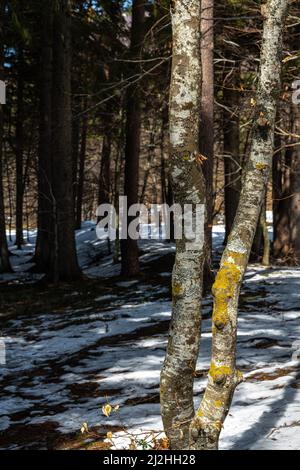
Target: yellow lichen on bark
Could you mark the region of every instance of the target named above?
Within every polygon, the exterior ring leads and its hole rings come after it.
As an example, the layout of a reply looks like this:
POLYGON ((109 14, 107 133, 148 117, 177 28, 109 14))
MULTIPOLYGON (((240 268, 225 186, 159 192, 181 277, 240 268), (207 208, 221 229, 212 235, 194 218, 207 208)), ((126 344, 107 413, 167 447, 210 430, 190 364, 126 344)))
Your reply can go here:
POLYGON ((217 329, 221 329, 228 323, 228 303, 234 295, 236 287, 240 281, 241 275, 241 271, 238 265, 242 260, 243 255, 235 252, 230 252, 226 262, 224 262, 222 267, 219 272, 213 286, 213 292, 215 299, 215 303, 213 315, 213 321, 217 329))
POLYGON ((183 294, 183 289, 180 283, 176 282, 174 282, 173 285, 172 292, 174 297, 177 297, 183 294))
POLYGON ((269 166, 266 164, 262 163, 258 163, 254 166, 256 166, 256 169, 261 170, 263 170, 267 168, 269 166))
POLYGON ((236 374, 237 382, 239 383, 243 382, 244 378, 244 377, 243 373, 239 370, 236 370, 236 374))
POLYGON ((215 366, 217 365, 213 362, 212 362, 209 373, 213 380, 215 381, 219 378, 223 376, 228 376, 232 373, 232 369, 230 367, 226 366, 215 366))

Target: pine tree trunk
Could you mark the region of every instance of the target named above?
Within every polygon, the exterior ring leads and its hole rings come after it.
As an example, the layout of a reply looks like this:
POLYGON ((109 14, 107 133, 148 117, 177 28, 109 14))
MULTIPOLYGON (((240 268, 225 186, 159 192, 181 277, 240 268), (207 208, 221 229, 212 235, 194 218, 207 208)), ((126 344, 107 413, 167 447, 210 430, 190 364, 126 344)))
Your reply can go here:
MULTIPOLYGON (((88 126, 88 122, 87 115, 84 115, 82 123, 81 139, 79 155, 79 159, 78 180, 77 187, 76 210, 76 229, 81 229, 82 215, 83 196, 84 184, 85 162, 86 154, 87 134, 88 126)), ((87 107, 86 104, 85 102, 85 107, 87 107)))
POLYGON ((164 105, 162 112, 161 126, 160 139, 160 147, 161 169, 160 175, 161 179, 161 200, 163 204, 166 203, 167 199, 167 176, 166 172, 165 149, 165 142, 166 128, 168 121, 168 107, 164 105))
POLYGON ((213 289, 214 300, 213 323, 212 356, 207 386, 199 409, 190 427, 190 449, 205 450, 214 450, 218 448, 218 442, 223 423, 228 413, 235 388, 242 379, 242 375, 236 368, 236 353, 237 315, 239 295, 245 271, 247 266, 252 244, 265 195, 274 149, 274 134, 277 98, 281 88, 281 69, 282 35, 284 21, 288 6, 288 0, 269 0, 262 8, 264 19, 264 27, 261 56, 261 63, 256 101, 256 111, 253 126, 252 142, 249 159, 247 163, 239 205, 233 227, 221 261, 221 265, 213 289))
POLYGON ((263 239, 263 248, 262 265, 268 267, 270 264, 270 243, 268 227, 267 223, 266 210, 266 201, 264 201, 261 213, 260 219, 260 223, 263 239))
POLYGON ((291 253, 292 263, 298 267, 300 264, 300 148, 299 144, 300 126, 300 105, 293 105, 292 110, 292 118, 293 126, 292 133, 298 137, 293 139, 293 143, 296 144, 292 149, 291 180, 291 192, 292 196, 291 200, 290 217, 290 233, 291 253))
MULTIPOLYGON (((80 149, 79 151, 80 141, 80 123, 78 117, 72 121, 72 167, 73 165, 72 171, 73 191, 74 205, 77 209, 77 195, 78 191, 79 163, 79 157, 80 149)), ((75 98, 73 103, 71 105, 72 113, 77 114, 81 112, 80 108, 77 104, 75 98)))
POLYGON ((103 136, 102 150, 100 170, 99 182, 98 205, 110 203, 110 165, 111 147, 111 143, 110 130, 107 129, 107 133, 103 136))
MULTIPOLYGON (((6 230, 5 216, 4 203, 3 180, 3 136, 4 124, 3 107, 0 103, 0 273, 11 272, 11 268, 7 243, 6 230)), ((4 81, 3 65, 4 61, 4 51, 3 49, 4 39, 3 20, 4 16, 5 2, 1 2, 0 9, 0 80, 4 81)))
MULTIPOLYGON (((291 242, 290 224, 291 192, 291 178, 292 150, 290 147, 280 150, 282 146, 289 143, 287 137, 276 136, 276 145, 277 149, 273 159, 273 254, 274 258, 282 262, 288 259, 290 254, 291 242)), ((291 106, 281 106, 279 112, 282 124, 284 128, 291 129, 291 106)))
POLYGON ((213 277, 211 269, 212 263, 212 236, 213 214, 213 179, 214 157, 214 61, 214 0, 201 0, 201 18, 200 22, 201 44, 202 82, 200 132, 200 153, 207 158, 203 165, 203 171, 206 183, 206 198, 207 210, 206 233, 206 255, 204 277, 204 283, 206 287, 211 288, 213 277))
POLYGON ((52 62, 53 52, 52 48, 53 34, 53 8, 51 0, 43 0, 41 11, 42 16, 41 23, 41 33, 42 37, 39 88, 40 96, 40 128, 38 174, 38 231, 35 255, 36 270, 39 272, 45 272, 49 269, 51 261, 51 240, 53 231, 52 208, 52 195, 51 191, 52 185, 52 72, 52 62))
MULTIPOLYGON (((188 431, 190 422, 194 415, 193 392, 194 375, 200 342, 202 285, 204 256, 204 224, 203 227, 203 241, 198 250, 189 251, 186 238, 177 241, 176 258, 172 277, 173 297, 172 317, 169 334, 169 339, 166 356, 161 375, 161 408, 164 428, 170 441, 171 449, 184 449, 188 447, 188 431)), ((199 123, 201 92, 200 27, 200 0, 189 0, 188 6, 184 0, 174 0, 172 4, 171 11, 173 31, 173 52, 172 75, 170 94, 170 169, 175 203, 179 204, 183 208, 184 204, 205 204, 206 189, 201 166, 197 161, 199 150, 199 123)))
MULTIPOLYGON (((124 194, 127 198, 128 207, 139 202, 138 194, 139 180, 139 162, 140 144, 141 122, 141 101, 140 84, 129 87, 127 95, 126 135, 125 156, 124 194)), ((133 0, 132 9, 131 49, 131 58, 139 61, 143 43, 144 36, 145 8, 145 0, 133 0)), ((121 240, 122 275, 129 277, 139 275, 139 258, 137 240, 131 240, 129 236, 126 240, 121 240)), ((131 68, 131 74, 141 72, 141 67, 137 64, 131 68)), ((128 217, 128 226, 132 219, 128 217)))
POLYGON ((237 78, 234 78, 229 84, 225 83, 224 94, 224 105, 225 105, 223 125, 224 131, 224 181, 225 225, 225 244, 227 240, 232 228, 238 206, 241 188, 241 170, 240 145, 239 114, 239 92, 237 89, 237 78))
POLYGON ((52 281, 71 281, 81 278, 81 272, 78 265, 74 231, 75 227, 73 189, 73 177, 71 114, 71 81, 70 77, 71 67, 71 23, 70 0, 60 0, 55 4, 54 15, 53 70, 53 173, 52 192, 53 222, 54 226, 53 233, 53 244, 51 268, 49 276, 52 281))
POLYGON ((23 171, 24 136, 24 131, 23 127, 24 123, 24 54, 21 42, 18 49, 17 96, 16 132, 16 243, 17 249, 21 249, 24 243, 23 234, 23 196, 24 192, 23 171))

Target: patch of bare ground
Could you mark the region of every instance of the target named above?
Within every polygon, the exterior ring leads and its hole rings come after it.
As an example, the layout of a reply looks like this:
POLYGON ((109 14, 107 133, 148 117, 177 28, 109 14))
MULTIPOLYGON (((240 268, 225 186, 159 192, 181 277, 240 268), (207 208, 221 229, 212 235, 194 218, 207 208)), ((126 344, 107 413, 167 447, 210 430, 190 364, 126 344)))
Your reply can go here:
POLYGON ((58 438, 53 444, 53 450, 109 450, 112 445, 108 442, 104 442, 107 436, 107 432, 114 433, 120 432, 124 429, 119 426, 110 426, 96 426, 90 429, 83 434, 79 432, 77 433, 72 433, 58 438))
POLYGON ((59 434, 58 425, 55 421, 50 421, 39 424, 16 424, 9 429, 9 432, 6 431, 0 432, 0 449, 14 448, 26 450, 42 449, 46 450, 51 448, 52 444, 59 434))
POLYGON ((298 366, 290 366, 292 367, 280 368, 279 368, 271 372, 258 372, 248 377, 246 380, 251 381, 272 381, 277 379, 281 377, 287 376, 292 373, 298 370, 298 366))
POLYGON ((85 382, 81 383, 68 384, 65 389, 69 390, 69 394, 74 398, 88 398, 95 397, 93 398, 102 397, 108 397, 120 394, 122 390, 121 388, 115 389, 109 389, 101 390, 99 383, 95 382, 85 382))

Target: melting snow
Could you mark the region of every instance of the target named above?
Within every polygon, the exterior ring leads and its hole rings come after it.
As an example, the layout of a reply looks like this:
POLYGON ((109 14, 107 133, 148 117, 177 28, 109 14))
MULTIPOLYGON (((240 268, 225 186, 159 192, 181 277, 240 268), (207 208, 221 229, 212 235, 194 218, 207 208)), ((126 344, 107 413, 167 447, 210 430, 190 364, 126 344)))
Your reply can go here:
MULTIPOLYGON (((95 297, 98 307, 87 306, 83 309, 67 309, 61 314, 42 312, 27 318, 23 315, 5 322, 0 334, 5 338, 7 365, 0 365, 1 390, 0 430, 7 434, 18 424, 27 424, 29 434, 31 425, 54 421, 62 432, 78 431, 83 422, 88 422, 90 427, 101 423, 124 426, 133 433, 162 429, 159 406, 159 375, 164 358, 171 307, 170 299, 147 300, 150 293, 163 294, 168 288, 136 280, 132 282, 118 282, 117 286, 127 294, 123 297, 118 293, 95 297), (120 411, 107 419, 101 414, 101 407, 108 401, 113 405, 120 405, 120 411), (109 305, 109 312, 102 308, 109 305)), ((237 389, 220 441, 220 449, 298 449, 300 440, 300 376, 299 372, 300 346, 300 269, 268 268, 249 266, 241 298, 239 320, 237 362, 246 379, 237 389)), ((87 275, 105 279, 119 274, 119 265, 114 265, 107 253, 107 242, 97 240, 94 224, 86 223, 77 234, 79 260, 87 275), (96 265, 93 260, 96 253, 102 257, 96 265)), ((34 249, 35 233, 31 232, 30 242, 22 252, 13 249, 12 261, 16 273, 2 278, 14 282, 32 282, 37 278, 26 272, 34 249)), ((207 371, 209 367, 211 335, 211 299, 205 299, 203 333, 198 365, 198 370, 207 371)), ((159 241, 151 242, 144 241, 142 261, 147 263, 175 250, 173 246, 159 241)), ((206 382, 205 373, 195 384, 195 402, 199 403, 206 382)), ((220 247, 223 235, 223 227, 216 227, 214 234, 216 245, 220 247)), ((121 447, 127 443, 122 432, 115 444, 121 447)), ((167 279, 171 273, 163 271, 160 276, 167 279)), ((74 290, 74 298, 79 294, 74 290)))

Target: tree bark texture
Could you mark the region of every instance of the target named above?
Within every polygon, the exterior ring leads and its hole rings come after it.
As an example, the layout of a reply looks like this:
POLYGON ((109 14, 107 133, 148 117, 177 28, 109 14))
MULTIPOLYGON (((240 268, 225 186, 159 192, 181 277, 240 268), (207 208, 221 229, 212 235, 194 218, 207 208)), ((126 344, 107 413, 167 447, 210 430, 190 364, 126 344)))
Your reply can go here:
MULTIPOLYGON (((206 189, 201 164, 197 163, 197 157, 199 153, 199 125, 201 90, 200 31, 200 0, 174 0, 172 4, 171 11, 173 31, 173 52, 172 75, 170 94, 170 170, 174 197, 174 201, 182 207, 186 204, 205 204, 206 189)), ((177 241, 175 265, 173 269, 172 286, 173 305, 167 352, 161 375, 161 407, 164 426, 172 449, 184 449, 188 447, 189 433, 189 424, 194 415, 193 393, 194 373, 199 349, 201 330, 201 307, 204 249, 204 242, 198 250, 189 252, 185 238, 177 241)))
POLYGON ((55 281, 71 281, 81 278, 81 272, 78 265, 76 250, 74 230, 75 226, 74 215, 73 183, 72 172, 73 167, 72 154, 71 107, 71 82, 70 77, 71 63, 71 17, 69 0, 61 0, 55 5, 54 14, 53 81, 53 160, 52 204, 54 229, 53 234, 53 244, 51 270, 50 277, 55 281))
POLYGON ((246 168, 238 209, 232 230, 222 258, 220 268, 213 289, 214 302, 213 321, 212 357, 207 386, 200 406, 190 428, 190 448, 198 450, 214 450, 218 448, 218 442, 223 423, 228 413, 235 388, 242 379, 242 374, 236 369, 236 353, 237 315, 239 295, 244 275, 247 265, 264 198, 274 150, 274 134, 277 99, 281 86, 281 68, 282 34, 285 16, 287 12, 288 0, 269 0, 263 7, 262 12, 264 19, 263 37, 261 55, 261 60, 256 101, 256 111, 253 126, 252 143, 249 157, 246 168))
POLYGON ((201 46, 202 82, 201 97, 200 142, 200 153, 207 158, 203 165, 203 171, 206 183, 206 200, 207 210, 206 233, 206 263, 204 281, 211 289, 211 284, 212 274, 210 273, 212 261, 212 236, 213 214, 213 179, 214 157, 214 61, 214 0, 201 0, 201 7, 200 27, 201 39, 201 46))

